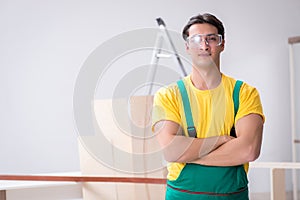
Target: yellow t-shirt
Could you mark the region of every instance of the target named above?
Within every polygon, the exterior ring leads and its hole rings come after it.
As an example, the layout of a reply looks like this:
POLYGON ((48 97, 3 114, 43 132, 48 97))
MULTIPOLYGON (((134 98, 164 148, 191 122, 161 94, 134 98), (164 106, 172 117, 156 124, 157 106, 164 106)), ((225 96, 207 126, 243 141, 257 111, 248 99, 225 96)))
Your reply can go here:
MULTIPOLYGON (((210 90, 199 90, 191 82, 190 76, 188 76, 183 79, 188 95, 192 112, 192 115, 198 138, 204 138, 225 135, 230 135, 230 131, 234 123, 239 119, 251 113, 255 113, 260 115, 264 118, 261 101, 257 90, 246 83, 243 83, 240 90, 239 105, 239 109, 234 120, 234 105, 232 96, 234 87, 236 80, 222 74, 222 80, 218 87, 210 90)), ((180 92, 176 83, 159 89, 155 95, 152 116, 152 127, 159 121, 164 120, 169 120, 177 123, 182 127, 185 132, 186 136, 188 136, 187 131, 187 126, 180 92)), ((167 178, 170 180, 175 180, 183 168, 186 163, 169 163, 168 168, 169 173, 167 178)))

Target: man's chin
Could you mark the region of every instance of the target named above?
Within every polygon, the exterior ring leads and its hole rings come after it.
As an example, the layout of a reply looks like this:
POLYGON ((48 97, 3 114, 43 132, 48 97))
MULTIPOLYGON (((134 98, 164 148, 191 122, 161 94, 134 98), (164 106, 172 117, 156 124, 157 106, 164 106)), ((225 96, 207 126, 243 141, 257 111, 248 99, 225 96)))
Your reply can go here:
POLYGON ((199 62, 195 63, 195 67, 201 69, 207 68, 210 67, 216 67, 216 66, 215 62, 210 58, 206 58, 208 59, 202 59, 197 61, 199 62))

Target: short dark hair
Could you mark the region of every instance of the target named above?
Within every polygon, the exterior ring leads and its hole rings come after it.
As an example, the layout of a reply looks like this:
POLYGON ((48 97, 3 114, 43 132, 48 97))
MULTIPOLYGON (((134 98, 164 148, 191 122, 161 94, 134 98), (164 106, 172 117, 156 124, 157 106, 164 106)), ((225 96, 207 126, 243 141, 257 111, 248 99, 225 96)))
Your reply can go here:
POLYGON ((223 39, 224 39, 224 34, 225 32, 224 27, 222 23, 218 18, 211 14, 207 13, 203 14, 199 14, 190 18, 188 22, 183 29, 182 34, 183 39, 186 40, 189 36, 189 29, 192 25, 197 24, 203 24, 205 23, 210 24, 216 27, 218 31, 218 34, 221 34, 223 39))

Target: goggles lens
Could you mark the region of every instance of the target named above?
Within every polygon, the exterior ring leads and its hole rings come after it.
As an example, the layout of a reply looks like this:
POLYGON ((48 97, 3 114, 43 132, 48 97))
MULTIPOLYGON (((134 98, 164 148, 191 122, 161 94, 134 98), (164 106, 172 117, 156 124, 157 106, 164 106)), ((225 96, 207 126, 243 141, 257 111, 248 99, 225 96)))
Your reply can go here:
POLYGON ((187 42, 190 48, 198 48, 203 46, 203 42, 205 42, 207 46, 208 45, 212 47, 218 46, 221 45, 222 41, 222 35, 218 34, 197 34, 187 38, 187 42))

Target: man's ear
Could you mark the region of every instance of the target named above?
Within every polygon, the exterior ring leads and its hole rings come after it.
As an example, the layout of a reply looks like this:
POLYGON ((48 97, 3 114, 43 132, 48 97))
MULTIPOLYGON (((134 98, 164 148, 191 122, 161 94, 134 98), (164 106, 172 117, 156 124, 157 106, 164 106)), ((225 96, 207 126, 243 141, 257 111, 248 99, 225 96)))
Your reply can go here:
POLYGON ((189 49, 190 51, 190 49, 186 41, 185 43, 185 47, 187 54, 191 55, 190 54, 189 49))
POLYGON ((223 40, 221 45, 222 49, 223 52, 225 48, 225 40, 223 40))

